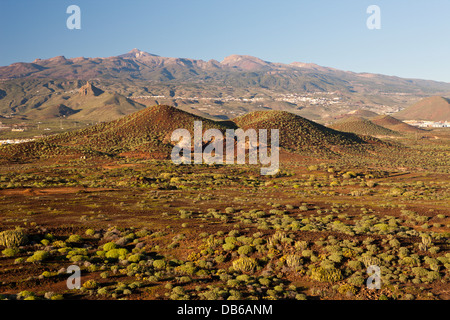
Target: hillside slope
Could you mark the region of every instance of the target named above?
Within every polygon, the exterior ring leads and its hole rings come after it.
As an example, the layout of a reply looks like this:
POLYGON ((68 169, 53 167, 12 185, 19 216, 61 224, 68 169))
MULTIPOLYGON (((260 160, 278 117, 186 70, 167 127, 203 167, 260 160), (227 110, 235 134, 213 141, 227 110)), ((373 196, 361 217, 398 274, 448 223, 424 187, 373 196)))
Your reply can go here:
POLYGON ((417 120, 440 121, 450 121, 450 99, 438 96, 433 96, 425 98, 410 106, 400 111, 394 115, 397 118, 403 120, 417 120))
POLYGON ((376 124, 369 120, 365 119, 361 117, 348 117, 350 118, 345 118, 333 123, 330 127, 336 130, 355 133, 361 135, 369 135, 374 137, 381 136, 396 136, 401 135, 397 132, 389 129, 382 126, 376 124))
MULTIPOLYGON (((34 141, 17 145, 8 145, 0 148, 1 158, 7 161, 22 161, 26 159, 35 159, 66 155, 78 156, 101 154, 111 156, 142 157, 156 159, 170 159, 170 155, 175 143, 170 140, 173 131, 181 128, 187 129, 193 136, 194 121, 202 121, 203 131, 214 128, 223 131, 239 127, 245 130, 250 128, 257 129, 279 129, 280 137, 280 148, 288 152, 293 152, 306 155, 334 155, 365 152, 372 149, 377 145, 384 145, 381 141, 349 133, 339 132, 285 111, 266 111, 254 112, 230 121, 214 121, 191 114, 170 106, 156 105, 134 113, 113 121, 98 124, 87 128, 55 135, 34 141)), ((209 141, 204 141, 205 146, 209 141)))
POLYGON ((177 129, 187 129, 193 136, 194 121, 202 121, 203 129, 216 128, 223 131, 231 126, 225 124, 207 119, 191 114, 170 106, 160 105, 149 107, 114 121, 99 124, 91 127, 76 131, 66 133, 47 138, 47 142, 71 147, 82 146, 95 150, 114 154, 131 152, 134 153, 141 153, 148 157, 161 158, 169 158, 173 145, 170 140, 172 132, 177 129))
POLYGON ((5 115, 14 114, 19 114, 33 120, 42 120, 63 117, 78 120, 111 121, 144 108, 145 106, 122 95, 117 93, 111 93, 100 89, 88 82, 83 84, 84 81, 71 81, 51 80, 44 82, 37 80, 33 80, 29 82, 13 82, 5 84, 5 94, 3 98, 0 98, 0 106, 3 106, 3 112, 5 115))
POLYGON ((397 132, 406 133, 416 133, 425 132, 425 131, 417 127, 410 125, 395 118, 389 115, 381 115, 379 116, 371 119, 370 121, 377 125, 384 127, 397 132))
POLYGON ((279 129, 280 135, 280 147, 290 151, 302 153, 322 154, 355 152, 370 146, 371 141, 354 134, 337 131, 314 122, 297 115, 284 111, 255 111, 240 117, 233 119, 237 126, 246 129, 252 128, 255 129, 279 129))

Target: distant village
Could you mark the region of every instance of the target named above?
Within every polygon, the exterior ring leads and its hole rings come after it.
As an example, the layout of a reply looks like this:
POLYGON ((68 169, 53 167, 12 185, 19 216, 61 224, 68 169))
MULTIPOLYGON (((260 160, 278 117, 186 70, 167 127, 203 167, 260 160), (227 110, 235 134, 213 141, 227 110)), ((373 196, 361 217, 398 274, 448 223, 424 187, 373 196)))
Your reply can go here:
MULTIPOLYGON (((273 100, 278 101, 283 101, 287 102, 294 103, 306 102, 312 105, 329 105, 339 103, 341 99, 340 97, 324 97, 322 96, 326 94, 331 95, 337 94, 334 92, 321 92, 321 97, 315 97, 315 93, 309 93, 297 94, 293 93, 289 94, 281 94, 273 100)), ((245 98, 229 96, 221 97, 187 97, 179 96, 169 97, 162 95, 148 95, 146 96, 134 96, 133 99, 172 99, 206 101, 233 102, 247 102, 252 103, 261 102, 267 100, 267 98, 261 97, 245 98)))
POLYGON ((413 126, 425 128, 441 128, 450 127, 450 122, 446 121, 441 121, 437 122, 433 121, 410 120, 404 120, 403 122, 413 126))
MULTIPOLYGON (((3 131, 19 132, 23 132, 27 130, 28 128, 26 124, 24 123, 18 124, 14 124, 10 126, 8 126, 0 122, 0 133, 3 131)), ((33 138, 15 139, 10 139, 0 140, 0 145, 9 144, 15 144, 27 142, 35 140, 35 139, 40 137, 41 136, 37 136, 33 138)))
POLYGON ((7 131, 18 132, 22 132, 26 130, 26 126, 25 124, 21 125, 15 124, 11 126, 4 125, 1 121, 0 124, 0 131, 7 131))
POLYGON ((34 138, 30 138, 28 139, 14 139, 0 140, 0 147, 1 145, 12 144, 16 144, 28 142, 33 141, 36 139, 34 138))

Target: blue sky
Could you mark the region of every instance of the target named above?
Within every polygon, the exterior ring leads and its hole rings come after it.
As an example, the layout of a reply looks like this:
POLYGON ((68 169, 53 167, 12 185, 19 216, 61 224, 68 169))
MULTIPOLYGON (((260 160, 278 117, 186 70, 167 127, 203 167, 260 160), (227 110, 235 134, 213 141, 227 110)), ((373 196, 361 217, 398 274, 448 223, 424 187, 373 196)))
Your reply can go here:
POLYGON ((244 54, 256 56, 267 61, 289 63, 296 61, 316 63, 320 65, 358 72, 369 72, 450 82, 450 15, 450 0, 391 0, 387 1, 371 0, 317 0, 313 1, 291 0, 229 0, 225 1, 209 0, 35 0, 0 0, 0 65, 6 65, 16 62, 30 62, 37 58, 44 59, 59 55, 69 57, 107 57, 121 54, 136 48, 162 56, 221 60, 230 54, 244 54), (81 30, 69 30, 66 26, 67 15, 66 8, 73 3, 81 8, 81 30), (369 30, 366 26, 367 15, 366 10, 369 5, 378 5, 381 10, 381 30, 369 30))

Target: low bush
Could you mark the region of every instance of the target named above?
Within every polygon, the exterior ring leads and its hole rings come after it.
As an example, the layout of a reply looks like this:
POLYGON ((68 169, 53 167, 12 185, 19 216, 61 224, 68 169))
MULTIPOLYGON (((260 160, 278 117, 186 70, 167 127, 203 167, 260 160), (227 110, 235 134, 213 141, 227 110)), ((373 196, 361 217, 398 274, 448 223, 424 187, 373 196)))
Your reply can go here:
POLYGON ((257 261, 253 258, 246 257, 242 257, 232 262, 232 266, 234 270, 242 272, 250 272, 254 271, 257 267, 258 265, 257 261))

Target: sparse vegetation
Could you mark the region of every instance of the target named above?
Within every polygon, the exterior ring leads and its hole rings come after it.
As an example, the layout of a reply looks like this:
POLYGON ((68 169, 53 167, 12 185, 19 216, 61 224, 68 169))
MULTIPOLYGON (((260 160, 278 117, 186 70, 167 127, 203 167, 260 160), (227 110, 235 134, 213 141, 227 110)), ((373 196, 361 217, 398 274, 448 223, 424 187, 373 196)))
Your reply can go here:
MULTIPOLYGON (((281 172, 274 176, 261 176, 256 165, 175 165, 169 161, 120 155, 129 152, 140 152, 145 144, 152 153, 170 147, 149 134, 144 140, 139 138, 139 126, 118 131, 98 149, 107 128, 113 129, 110 123, 82 131, 98 137, 88 143, 89 159, 80 159, 81 153, 73 156, 84 136, 72 132, 36 144, 17 146, 11 154, 16 161, 0 167, 1 251, 0 264, 3 270, 0 293, 11 299, 67 299, 72 297, 63 291, 45 293, 34 289, 39 285, 51 286, 61 281, 68 265, 75 264, 81 268, 83 276, 82 288, 77 293, 77 299, 326 299, 412 299, 448 299, 446 288, 449 278, 449 218, 447 204, 450 199, 447 148, 444 140, 426 145, 407 140, 403 146, 342 133, 337 134, 282 112, 273 114, 257 113, 240 119, 245 126, 256 124, 261 128, 272 121, 279 125, 292 121, 286 128, 297 138, 283 140, 285 151, 304 160, 282 162, 281 172), (380 291, 367 292, 367 267, 371 265, 380 266, 382 280, 380 291), (36 148, 40 158, 26 162, 19 156, 36 148), (69 144, 71 152, 54 154, 58 144, 69 144), (327 136, 313 139, 314 129, 327 136), (121 145, 117 150, 109 149, 116 144, 121 145)), ((142 120, 139 115, 117 122, 125 127, 142 120)), ((172 123, 156 124, 164 132, 172 123)))

